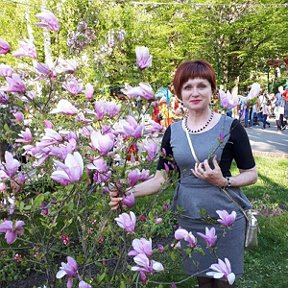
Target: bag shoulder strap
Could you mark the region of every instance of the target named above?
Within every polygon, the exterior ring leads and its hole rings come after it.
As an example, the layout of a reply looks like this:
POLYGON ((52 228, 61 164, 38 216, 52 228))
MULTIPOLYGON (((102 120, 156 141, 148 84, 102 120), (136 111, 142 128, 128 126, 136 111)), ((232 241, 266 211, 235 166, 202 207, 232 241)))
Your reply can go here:
POLYGON ((192 155, 195 161, 198 163, 200 162, 197 156, 196 155, 194 148, 192 144, 192 142, 187 129, 186 128, 184 124, 184 120, 181 121, 183 121, 182 123, 182 127, 184 128, 188 142, 192 155))
POLYGON ((221 189, 230 200, 236 204, 244 215, 247 220, 248 220, 248 216, 246 212, 240 204, 231 196, 227 190, 227 188, 221 188, 221 189))

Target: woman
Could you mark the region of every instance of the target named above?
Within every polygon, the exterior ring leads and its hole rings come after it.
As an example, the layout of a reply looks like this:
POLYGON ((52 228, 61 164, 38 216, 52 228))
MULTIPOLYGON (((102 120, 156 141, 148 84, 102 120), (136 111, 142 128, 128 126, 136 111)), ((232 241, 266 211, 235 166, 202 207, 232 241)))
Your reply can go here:
MULTIPOLYGON (((181 121, 171 124, 166 130, 162 140, 161 148, 165 149, 166 155, 173 156, 180 174, 173 201, 173 209, 181 208, 179 219, 179 225, 194 235, 198 232, 205 233, 205 227, 215 227, 218 236, 216 252, 217 257, 207 248, 203 240, 198 236, 198 243, 205 251, 205 256, 194 251, 189 258, 185 253, 185 242, 181 243, 185 270, 190 275, 197 273, 197 279, 200 287, 236 287, 224 281, 210 278, 206 274, 212 264, 216 263, 217 258, 223 259, 228 258, 231 263, 233 273, 239 278, 243 273, 243 266, 244 244, 246 221, 237 204, 226 195, 221 188, 226 187, 231 187, 230 196, 245 209, 250 208, 251 204, 244 194, 240 191, 239 187, 255 183, 257 179, 257 173, 248 137, 245 130, 240 124, 238 120, 211 111, 209 107, 212 96, 216 89, 215 73, 210 64, 204 61, 189 61, 181 64, 176 71, 173 83, 176 95, 187 110, 187 116, 181 121), (215 210, 226 210, 230 213, 235 210, 237 214, 236 220, 232 228, 225 232, 225 237, 222 237, 224 230, 220 225, 207 223, 200 212, 204 210, 210 218, 219 218, 215 210), (235 159, 239 171, 238 175, 231 176, 230 167, 233 159, 235 159), (187 134, 191 141, 195 151, 195 157, 193 157, 189 146, 187 134)), ((168 176, 163 165, 169 163, 164 157, 160 157, 156 173, 153 178, 137 185, 132 189, 136 197, 149 195, 160 191, 168 176)), ((112 209, 117 209, 122 198, 117 196, 117 192, 110 192, 111 200, 110 205, 112 209)))

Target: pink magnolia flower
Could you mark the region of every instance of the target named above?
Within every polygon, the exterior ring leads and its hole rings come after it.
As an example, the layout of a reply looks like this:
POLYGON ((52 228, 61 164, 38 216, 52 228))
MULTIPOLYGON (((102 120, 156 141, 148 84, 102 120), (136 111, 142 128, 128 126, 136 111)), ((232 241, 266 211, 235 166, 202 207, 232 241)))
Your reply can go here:
POLYGON ((23 221, 16 221, 15 225, 12 221, 8 220, 6 220, 0 224, 0 233, 5 233, 5 237, 7 244, 11 244, 14 243, 17 237, 17 235, 21 236, 24 232, 24 230, 23 226, 25 225, 23 221))
POLYGON ((108 125, 102 125, 101 130, 101 132, 102 134, 113 133, 114 135, 114 131, 112 127, 108 125))
POLYGON ((141 178, 141 173, 139 169, 137 168, 138 169, 130 170, 128 173, 128 177, 127 175, 129 185, 132 187, 136 185, 137 183, 141 178))
POLYGON ((0 93, 0 104, 7 104, 9 101, 9 96, 3 92, 1 90, 0 93))
POLYGON ((219 144, 222 144, 224 141, 225 140, 225 136, 223 132, 221 131, 219 134, 218 140, 219 144))
POLYGON ((37 53, 36 48, 32 41, 27 39, 23 39, 25 40, 19 41, 20 48, 16 51, 13 54, 13 56, 17 58, 18 57, 27 57, 35 59, 37 58, 37 53))
POLYGON ((99 121, 100 120, 104 118, 106 113, 105 108, 105 102, 101 100, 100 101, 96 101, 94 108, 95 108, 96 117, 99 121))
POLYGON ((84 113, 82 112, 81 112, 77 114, 75 118, 75 120, 76 120, 83 123, 88 123, 92 122, 92 120, 85 117, 84 113))
POLYGON ((52 122, 48 120, 44 120, 44 127, 47 128, 53 129, 54 127, 53 123, 52 122))
POLYGON ((135 204, 135 197, 134 193, 131 193, 127 195, 124 195, 122 202, 122 204, 126 206, 128 208, 132 208, 135 204))
POLYGON ((17 184, 21 185, 25 184, 26 180, 26 178, 24 174, 22 173, 18 173, 20 174, 17 174, 14 180, 16 180, 14 181, 18 183, 17 184))
POLYGON ((159 272, 163 271, 164 269, 163 265, 159 262, 153 260, 149 260, 149 259, 146 254, 141 253, 139 254, 137 254, 133 259, 137 266, 132 266, 131 269, 132 271, 136 271, 144 273, 148 273, 159 272))
POLYGON ((74 96, 75 96, 82 92, 83 88, 83 83, 77 80, 75 77, 71 76, 66 83, 63 83, 62 87, 74 96))
POLYGON ((3 163, 4 167, 4 169, 3 169, 5 173, 8 177, 12 177, 17 173, 19 168, 21 165, 19 161, 13 158, 13 156, 10 152, 6 151, 5 154, 4 159, 5 157, 5 163, 3 163))
POLYGON ((114 135, 109 133, 109 134, 102 135, 100 131, 96 131, 92 132, 90 137, 91 143, 93 149, 98 150, 101 156, 107 155, 113 148, 114 144, 114 135))
POLYGON ((7 54, 10 50, 10 46, 7 42, 0 38, 0 54, 7 54))
POLYGON ((26 88, 24 82, 23 84, 22 80, 18 74, 14 73, 13 73, 11 77, 6 77, 6 81, 8 82, 8 87, 5 88, 5 87, 1 89, 2 91, 11 92, 25 93, 26 92, 26 88))
POLYGON ((206 243, 208 248, 210 248, 214 246, 215 246, 217 238, 217 235, 215 233, 215 229, 213 226, 210 230, 207 226, 205 229, 205 234, 198 232, 197 233, 200 237, 204 239, 206 243))
POLYGON ((72 183, 78 182, 81 178, 83 174, 84 165, 82 156, 81 156, 79 152, 74 152, 74 154, 68 154, 65 160, 64 164, 61 162, 57 160, 54 161, 56 165, 57 170, 52 173, 51 178, 62 185, 66 186, 72 183))
POLYGON ((6 190, 6 184, 2 182, 0 182, 0 191, 2 191, 2 192, 6 190))
POLYGON ((224 278, 231 286, 234 283, 235 279, 235 275, 236 274, 232 273, 230 261, 226 258, 225 258, 223 262, 221 259, 218 259, 218 264, 212 264, 210 267, 211 270, 214 270, 206 273, 207 276, 211 276, 216 279, 224 278))
POLYGON ((8 65, 2 64, 0 64, 0 76, 7 77, 11 77, 13 73, 13 69, 8 65))
POLYGON ((161 224, 163 221, 164 220, 160 217, 159 217, 155 219, 155 224, 161 224))
POLYGON ((57 272, 56 277, 58 279, 60 279, 66 275, 67 275, 68 278, 67 283, 67 288, 72 288, 73 282, 73 278, 75 278, 78 274, 78 265, 76 261, 72 257, 68 256, 67 259, 67 263, 61 262, 60 270, 57 272))
POLYGON ((148 47, 142 46, 141 47, 137 47, 135 50, 136 54, 136 60, 138 67, 142 70, 151 66, 152 64, 152 56, 150 56, 148 47))
POLYGON ((150 120, 148 121, 149 125, 146 130, 151 134, 155 134, 155 136, 159 136, 157 135, 164 130, 164 127, 158 123, 153 120, 150 120))
POLYGON ((121 91, 131 99, 132 98, 140 99, 140 97, 145 98, 143 99, 149 100, 154 99, 154 93, 150 84, 145 83, 142 82, 138 84, 140 85, 135 87, 131 87, 131 86, 126 84, 125 87, 125 89, 121 89, 121 91))
POLYGON ((152 88, 150 84, 141 82, 140 84, 139 82, 139 86, 142 90, 142 95, 141 95, 144 99, 149 100, 154 99, 154 93, 152 88))
POLYGON ((88 126, 86 126, 81 129, 81 135, 88 138, 94 130, 92 126, 90 125, 88 126))
POLYGON ((55 70, 55 69, 50 68, 47 64, 41 63, 37 63, 35 69, 36 67, 36 69, 40 74, 44 75, 49 78, 54 79, 56 79, 57 75, 56 71, 55 70))
POLYGON ((82 279, 79 283, 79 284, 78 288, 92 288, 92 286, 84 281, 82 279))
POLYGON ((93 160, 93 162, 87 165, 87 168, 92 170, 96 170, 95 175, 94 173, 93 180, 97 183, 104 183, 108 181, 111 177, 112 173, 113 172, 109 171, 109 167, 106 162, 103 158, 100 158, 93 160))
POLYGON ((48 128, 47 128, 43 130, 45 130, 45 134, 37 144, 38 147, 43 148, 54 144, 58 144, 62 142, 63 140, 62 136, 59 133, 52 129, 48 128))
POLYGON ((25 102, 29 102, 29 100, 33 100, 34 99, 36 98, 36 92, 32 90, 31 91, 27 91, 26 97, 28 100, 28 101, 25 102))
POLYGON ((14 116, 17 123, 21 123, 24 119, 24 116, 22 112, 18 111, 15 113, 13 113, 13 117, 14 116))
POLYGON ((148 161, 154 161, 158 154, 158 144, 156 142, 152 141, 146 140, 144 143, 143 147, 146 152, 147 152, 148 156, 148 161))
POLYGON ((236 219, 237 214, 235 213, 237 212, 233 211, 229 214, 226 210, 216 210, 216 212, 219 216, 221 218, 217 220, 219 223, 226 227, 229 227, 233 225, 236 219))
POLYGON ((157 249, 159 253, 164 253, 165 249, 165 247, 163 245, 159 244, 157 244, 157 249))
POLYGON ((120 112, 121 108, 121 105, 119 104, 114 103, 116 102, 107 102, 104 104, 105 112, 110 118, 116 117, 115 116, 120 112))
POLYGON ((222 108, 225 109, 232 109, 237 106, 239 101, 239 97, 237 95, 233 96, 231 94, 228 90, 225 94, 225 92, 221 90, 219 90, 220 102, 222 108))
MULTIPOLYGON (((182 228, 179 228, 175 231, 174 236, 176 240, 183 240, 189 243, 187 245, 191 247, 192 248, 196 247, 197 243, 197 239, 195 237, 192 233, 193 232, 188 232, 188 231, 182 228)), ((180 243, 179 244, 180 246, 180 243)))
POLYGON ((144 181, 150 178, 150 171, 145 169, 142 169, 140 177, 141 182, 142 181, 144 181))
POLYGON ((45 9, 43 9, 43 12, 36 14, 36 16, 41 22, 35 24, 40 27, 46 28, 54 32, 56 32, 60 29, 60 25, 57 19, 54 14, 50 11, 45 9))
POLYGON ((65 144, 67 145, 60 144, 58 147, 52 146, 49 147, 49 153, 48 151, 49 156, 54 156, 64 161, 68 154, 72 154, 74 151, 76 147, 75 146, 70 144, 70 143, 65 144))
POLYGON ((139 125, 136 120, 131 116, 129 116, 125 119, 127 120, 120 120, 119 122, 115 127, 116 132, 121 134, 125 137, 130 137, 130 136, 136 139, 141 138, 144 132, 144 125, 142 124, 139 125))
POLYGON ((58 114, 56 113, 67 115, 73 115, 78 113, 78 109, 74 106, 67 100, 63 99, 61 99, 58 103, 56 107, 49 113, 54 114, 58 114))
POLYGON ((130 213, 123 213, 118 216, 120 217, 115 218, 115 220, 118 226, 125 230, 126 232, 130 233, 134 232, 136 223, 136 217, 135 215, 131 210, 130 213))
POLYGON ((25 131, 21 131, 19 135, 18 133, 18 135, 23 138, 16 139, 16 142, 20 143, 24 143, 26 144, 30 143, 33 139, 32 133, 31 132, 29 128, 26 128, 25 131))
POLYGON ((90 83, 87 83, 85 86, 85 93, 84 91, 86 99, 91 99, 93 98, 94 88, 90 83))
POLYGON ((133 250, 129 251, 128 255, 131 256, 135 256, 139 254, 145 254, 146 256, 150 256, 153 254, 152 243, 152 239, 147 240, 144 238, 140 238, 142 239, 134 239, 132 242, 132 244, 133 250))
POLYGON ((59 58, 58 61, 56 68, 55 68, 57 73, 67 72, 68 73, 74 73, 76 70, 78 66, 78 65, 77 61, 72 59, 68 60, 66 60, 59 58))

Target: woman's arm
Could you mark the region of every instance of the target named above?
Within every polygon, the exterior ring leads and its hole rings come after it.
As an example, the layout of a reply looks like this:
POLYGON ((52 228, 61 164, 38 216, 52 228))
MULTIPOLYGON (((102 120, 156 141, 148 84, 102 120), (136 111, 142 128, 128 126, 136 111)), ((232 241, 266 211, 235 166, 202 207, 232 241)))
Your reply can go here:
MULTIPOLYGON (((256 167, 253 167, 253 168, 246 170, 239 169, 240 174, 233 176, 229 177, 229 180, 231 187, 240 187, 253 184, 257 182, 258 175, 257 172, 256 167)), ((228 181, 227 179, 227 185, 225 186, 228 186, 228 181)))
MULTIPOLYGON (((168 179, 168 175, 166 171, 164 170, 157 170, 154 176, 146 181, 138 184, 128 191, 127 190, 127 194, 134 193, 135 197, 138 197, 150 195, 159 192, 168 179)), ((121 197, 117 197, 119 196, 117 191, 113 191, 111 192, 110 193, 110 202, 109 204, 112 210, 114 210, 118 208, 119 204, 119 202, 121 202, 123 198, 121 197)))
POLYGON ((208 163, 207 159, 201 163, 196 163, 194 169, 192 169, 193 174, 197 177, 206 181, 213 185, 220 187, 227 187, 228 185, 232 187, 240 187, 256 183, 258 177, 257 173, 256 166, 250 169, 239 169, 240 174, 236 175, 237 176, 224 177, 222 173, 219 165, 214 156, 213 161, 214 168, 212 169, 208 163))

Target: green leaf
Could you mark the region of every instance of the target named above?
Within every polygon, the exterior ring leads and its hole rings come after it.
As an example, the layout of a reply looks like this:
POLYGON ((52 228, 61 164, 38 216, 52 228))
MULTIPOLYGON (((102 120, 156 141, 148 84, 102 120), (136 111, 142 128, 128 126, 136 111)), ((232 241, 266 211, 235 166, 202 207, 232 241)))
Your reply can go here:
POLYGON ((41 205, 45 198, 46 197, 42 194, 38 194, 40 195, 37 195, 33 202, 33 208, 37 208, 41 205))
POLYGON ((106 275, 105 271, 104 273, 103 273, 99 276, 97 278, 98 283, 100 283, 105 279, 106 275))

